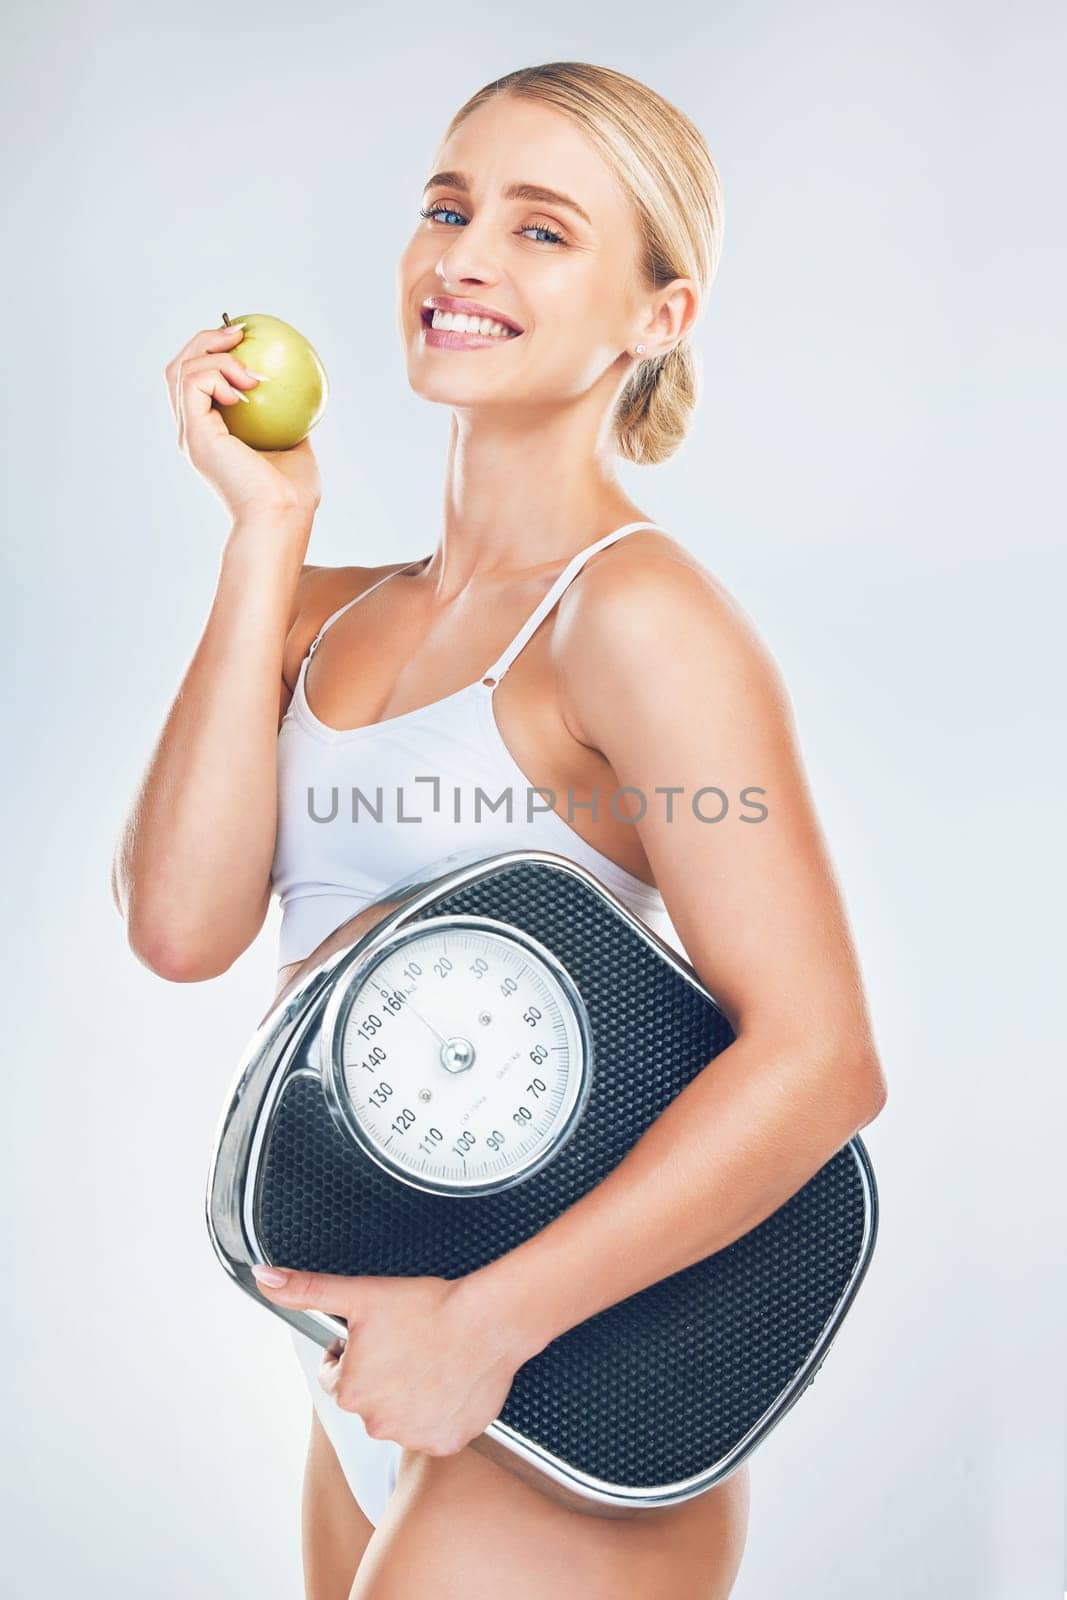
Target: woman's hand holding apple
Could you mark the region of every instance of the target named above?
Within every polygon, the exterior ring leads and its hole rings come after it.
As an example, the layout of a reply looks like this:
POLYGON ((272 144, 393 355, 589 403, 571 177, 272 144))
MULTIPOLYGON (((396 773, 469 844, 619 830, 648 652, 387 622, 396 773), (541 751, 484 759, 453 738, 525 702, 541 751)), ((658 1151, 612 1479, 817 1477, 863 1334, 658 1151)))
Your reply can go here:
POLYGON ((284 450, 253 449, 232 434, 217 407, 242 403, 242 391, 256 387, 260 379, 231 353, 244 335, 240 325, 198 331, 165 368, 169 397, 178 428, 178 445, 185 457, 225 505, 233 519, 284 513, 305 513, 311 518, 321 499, 321 484, 316 460, 308 437, 284 450))

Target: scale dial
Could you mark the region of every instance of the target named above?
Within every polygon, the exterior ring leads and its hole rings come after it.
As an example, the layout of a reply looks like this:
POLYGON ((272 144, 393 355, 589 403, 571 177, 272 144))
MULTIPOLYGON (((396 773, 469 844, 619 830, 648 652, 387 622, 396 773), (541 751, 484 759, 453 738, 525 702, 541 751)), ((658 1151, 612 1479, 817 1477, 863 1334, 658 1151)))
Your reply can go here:
POLYGON ((461 1195, 490 1193, 528 1178, 552 1158, 575 1129, 591 1085, 591 1037, 585 1004, 564 967, 547 949, 522 931, 475 917, 441 917, 396 932, 339 986, 323 1029, 323 1067, 329 1099, 350 1133, 372 1159, 400 1180, 430 1192, 461 1195))

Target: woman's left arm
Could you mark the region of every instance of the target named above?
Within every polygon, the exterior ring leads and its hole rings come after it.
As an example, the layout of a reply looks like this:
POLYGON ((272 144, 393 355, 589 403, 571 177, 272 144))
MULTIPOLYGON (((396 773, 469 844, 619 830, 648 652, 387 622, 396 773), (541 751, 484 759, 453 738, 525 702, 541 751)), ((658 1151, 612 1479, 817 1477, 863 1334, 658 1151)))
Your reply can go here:
POLYGON ((622 790, 615 813, 632 816, 652 871, 692 966, 729 1019, 737 1038, 679 1093, 608 1176, 536 1235, 463 1280, 465 1294, 484 1311, 516 1326, 520 1347, 535 1353, 561 1333, 597 1312, 725 1247, 773 1213, 885 1105, 886 1092, 847 918, 801 762, 791 705, 777 665, 744 610, 698 565, 662 552, 634 551, 590 571, 559 619, 556 645, 569 718, 582 740, 605 754, 622 790))

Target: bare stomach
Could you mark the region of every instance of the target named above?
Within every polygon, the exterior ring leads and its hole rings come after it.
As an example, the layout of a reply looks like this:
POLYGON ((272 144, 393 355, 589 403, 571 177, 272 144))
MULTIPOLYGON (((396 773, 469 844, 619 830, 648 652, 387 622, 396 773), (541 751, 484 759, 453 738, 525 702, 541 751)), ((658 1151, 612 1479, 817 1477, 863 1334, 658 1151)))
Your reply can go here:
POLYGON ((278 970, 273 998, 268 1013, 278 1004, 284 991, 294 988, 313 969, 335 952, 352 945, 391 911, 398 902, 387 897, 374 900, 347 919, 324 938, 316 948, 301 960, 286 964, 278 970))
POLYGON ((300 969, 305 964, 301 961, 296 961, 280 968, 277 975, 276 987, 274 993, 274 1001, 277 1001, 278 997, 289 981, 300 969))

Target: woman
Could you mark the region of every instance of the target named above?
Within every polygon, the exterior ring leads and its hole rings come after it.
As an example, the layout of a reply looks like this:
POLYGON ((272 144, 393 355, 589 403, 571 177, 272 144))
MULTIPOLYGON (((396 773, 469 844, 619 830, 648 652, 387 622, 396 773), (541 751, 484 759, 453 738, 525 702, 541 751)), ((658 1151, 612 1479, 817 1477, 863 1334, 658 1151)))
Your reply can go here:
POLYGON ((559 62, 513 73, 473 95, 446 130, 398 276, 398 322, 413 390, 451 410, 442 535, 430 556, 377 569, 304 564, 320 484, 309 442, 283 453, 254 453, 228 433, 218 412, 258 381, 238 360, 239 328, 200 331, 166 368, 183 450, 227 506, 231 519, 211 615, 151 762, 116 861, 116 895, 139 959, 169 979, 196 981, 223 973, 258 935, 274 889, 283 903, 279 991, 358 908, 408 872, 451 851, 537 843, 584 862, 689 958, 728 1015, 738 1038, 663 1114, 608 1179, 522 1248, 462 1280, 347 1279, 295 1272, 260 1287, 276 1304, 344 1314, 351 1333, 343 1357, 293 1333, 314 1398, 303 1507, 305 1579, 310 1600, 409 1600, 412 1596, 720 1599, 733 1589, 748 1523, 748 1466, 691 1501, 631 1520, 609 1520, 566 1509, 467 1446, 500 1412, 516 1367, 569 1326, 727 1244, 775 1210, 880 1109, 886 1094, 845 916, 803 774, 785 687, 754 626, 721 584, 622 492, 614 461, 660 462, 680 445, 697 389, 690 337, 716 270, 721 222, 717 174, 698 129, 647 87, 611 70, 559 62), (427 828, 315 821, 307 789, 410 780, 403 804, 413 806, 435 762, 453 788, 536 785, 549 804, 476 824, 451 804, 431 809, 427 828))

